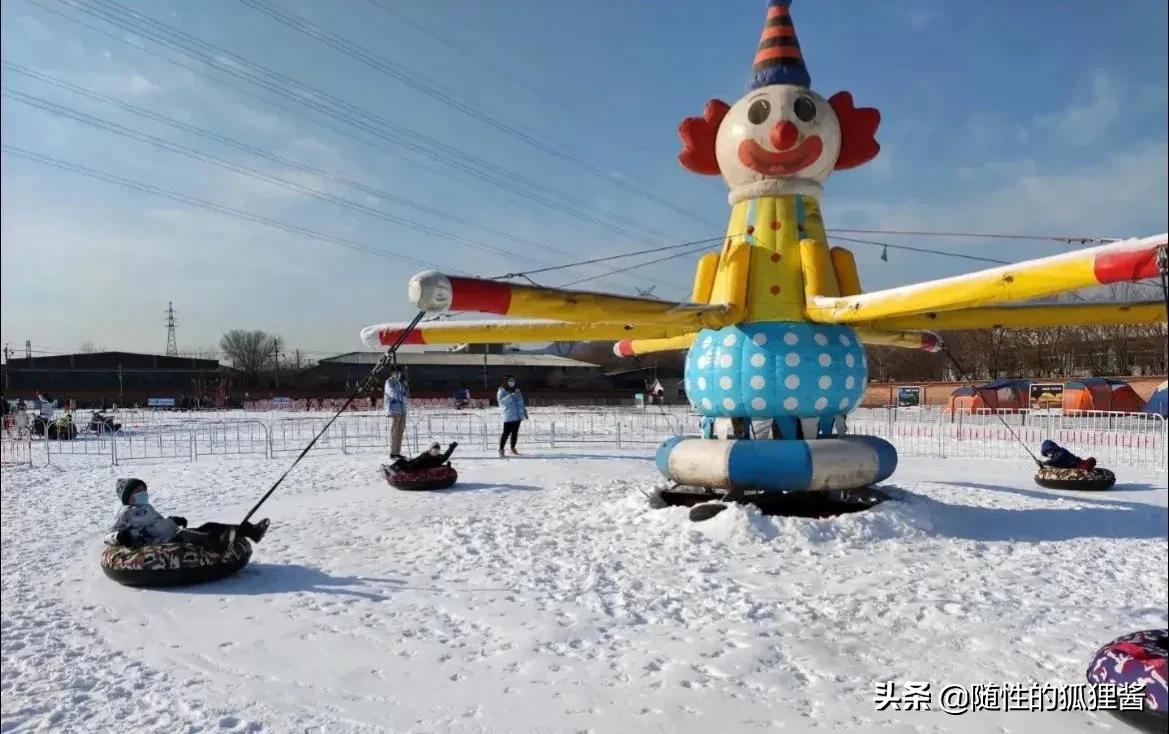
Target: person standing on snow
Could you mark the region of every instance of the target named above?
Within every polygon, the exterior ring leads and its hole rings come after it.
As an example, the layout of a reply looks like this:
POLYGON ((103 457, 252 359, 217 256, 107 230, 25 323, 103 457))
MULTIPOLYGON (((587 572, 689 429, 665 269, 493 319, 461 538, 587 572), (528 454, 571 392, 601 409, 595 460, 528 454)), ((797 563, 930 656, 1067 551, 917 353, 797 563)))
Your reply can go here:
POLYGON ((402 374, 396 367, 384 384, 384 404, 386 413, 389 419, 389 436, 391 460, 405 459, 400 450, 405 429, 408 399, 408 389, 402 374))
POLYGON ((508 375, 497 391, 497 401, 503 417, 503 429, 499 444, 499 455, 503 458, 506 444, 510 438, 511 454, 518 455, 516 445, 521 421, 528 418, 522 392, 518 389, 514 375, 508 375))

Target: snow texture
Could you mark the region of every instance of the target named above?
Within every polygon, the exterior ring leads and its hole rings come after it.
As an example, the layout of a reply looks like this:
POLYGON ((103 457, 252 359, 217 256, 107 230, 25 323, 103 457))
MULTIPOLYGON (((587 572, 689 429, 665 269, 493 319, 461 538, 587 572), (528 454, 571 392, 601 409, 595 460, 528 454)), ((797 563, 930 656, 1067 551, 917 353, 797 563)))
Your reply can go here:
POLYGON ((309 456, 260 513, 273 521, 250 566, 232 579, 183 590, 134 590, 106 580, 98 565, 102 535, 116 511, 112 489, 116 476, 141 476, 159 510, 200 521, 236 521, 287 464, 248 456, 179 464, 159 462, 114 468, 68 456, 51 466, 3 471, 2 731, 273 732, 667 732, 838 731, 955 732, 1123 731, 1107 714, 986 712, 963 716, 874 709, 874 686, 881 681, 948 683, 1080 683, 1095 648, 1123 633, 1166 625, 1166 485, 1157 472, 1125 468, 1114 492, 1085 495, 1039 489, 1027 464, 905 458, 887 487, 896 500, 862 514, 826 520, 770 518, 737 506, 702 524, 692 524, 683 508, 652 509, 646 495, 660 481, 648 451, 533 449, 529 455, 505 460, 462 447, 455 460, 463 481, 442 493, 399 493, 378 474, 379 456, 309 456))

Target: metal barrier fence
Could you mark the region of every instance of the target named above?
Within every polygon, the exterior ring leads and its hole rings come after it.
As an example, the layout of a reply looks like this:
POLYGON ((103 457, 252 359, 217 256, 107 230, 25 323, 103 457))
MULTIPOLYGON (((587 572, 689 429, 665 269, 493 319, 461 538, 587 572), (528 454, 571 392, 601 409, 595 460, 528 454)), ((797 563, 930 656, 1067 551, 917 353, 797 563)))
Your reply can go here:
POLYGON ((4 428, 0 440, 0 466, 11 467, 25 465, 31 466, 33 462, 31 433, 27 428, 11 426, 4 428))
MULTIPOLYGON (((1043 414, 1022 412, 949 415, 934 411, 862 409, 847 418, 850 433, 884 437, 906 456, 1014 459, 1025 457, 1020 440, 1036 453, 1042 441, 1051 438, 1081 456, 1095 456, 1101 464, 1169 468, 1169 426, 1161 416, 1093 411, 1043 414)), ((50 439, 21 428, 4 431, 4 465, 33 463, 42 452, 47 464, 63 456, 103 458, 112 464, 149 459, 196 461, 207 456, 261 456, 269 458, 302 450, 330 419, 324 416, 285 416, 266 421, 237 415, 235 419, 193 420, 123 424, 118 430, 82 428, 74 439, 50 439)), ((568 410, 533 409, 520 430, 521 443, 549 447, 577 445, 652 446, 672 436, 697 432, 700 417, 675 410, 651 412, 604 409, 568 410)), ((403 449, 414 454, 433 441, 445 444, 451 441, 486 450, 495 447, 501 428, 496 413, 411 411, 403 449)), ((312 449, 317 453, 385 452, 388 448, 388 418, 378 413, 347 413, 338 418, 312 449)))

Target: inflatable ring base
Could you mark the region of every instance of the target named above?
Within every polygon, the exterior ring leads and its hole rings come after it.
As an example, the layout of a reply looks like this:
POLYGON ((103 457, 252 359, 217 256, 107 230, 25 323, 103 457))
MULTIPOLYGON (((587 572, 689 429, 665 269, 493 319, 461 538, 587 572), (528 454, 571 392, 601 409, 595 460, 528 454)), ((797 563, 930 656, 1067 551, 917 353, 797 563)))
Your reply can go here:
POLYGON ((1100 468, 1089 470, 1060 468, 1045 466, 1041 466, 1034 477, 1036 484, 1049 489, 1086 491, 1099 491, 1109 489, 1115 484, 1116 478, 1114 473, 1108 469, 1100 468))
MULTIPOLYGON (((867 510, 889 499, 889 495, 875 487, 851 490, 830 490, 783 492, 750 492, 731 497, 731 501, 755 505, 765 515, 817 518, 823 518, 867 510)), ((720 499, 723 494, 698 490, 685 490, 675 489, 660 491, 659 496, 666 506, 681 506, 692 507, 720 499)), ((692 519, 699 520, 695 515, 707 515, 703 519, 711 518, 720 511, 691 512, 692 519)))
POLYGON ((106 576, 122 585, 138 587, 167 587, 200 584, 224 578, 237 572, 247 565, 252 553, 252 546, 246 538, 237 538, 233 544, 223 553, 191 544, 173 543, 139 547, 108 546, 102 554, 101 565, 106 576))
POLYGON ((395 488, 404 491, 430 491, 444 489, 454 485, 458 478, 458 472, 449 465, 417 471, 402 471, 395 469, 390 465, 382 465, 381 470, 387 482, 395 488))
POLYGON ((1169 629, 1152 629, 1131 633, 1111 641, 1097 650, 1086 672, 1088 683, 1095 684, 1131 685, 1145 683, 1144 709, 1131 711, 1109 710, 1113 715, 1138 730, 1152 732, 1165 732, 1169 721, 1169 688, 1166 683, 1166 672, 1169 665, 1169 629))

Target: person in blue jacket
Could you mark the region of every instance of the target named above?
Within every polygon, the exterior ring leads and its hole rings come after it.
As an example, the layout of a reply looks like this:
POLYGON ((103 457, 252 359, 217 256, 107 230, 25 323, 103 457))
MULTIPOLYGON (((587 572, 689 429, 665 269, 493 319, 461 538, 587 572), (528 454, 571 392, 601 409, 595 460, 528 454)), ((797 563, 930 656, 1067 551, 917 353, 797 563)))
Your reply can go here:
POLYGON ((510 440, 511 454, 518 455, 516 448, 520 423, 528 417, 522 393, 518 387, 514 375, 508 375, 497 391, 497 401, 503 417, 503 429, 499 443, 499 454, 502 458, 505 454, 505 445, 510 440))
POLYGON ((1041 453, 1046 459, 1044 465, 1056 468, 1091 470, 1095 468, 1096 462, 1095 458, 1082 459, 1050 439, 1044 441, 1041 446, 1041 453))

